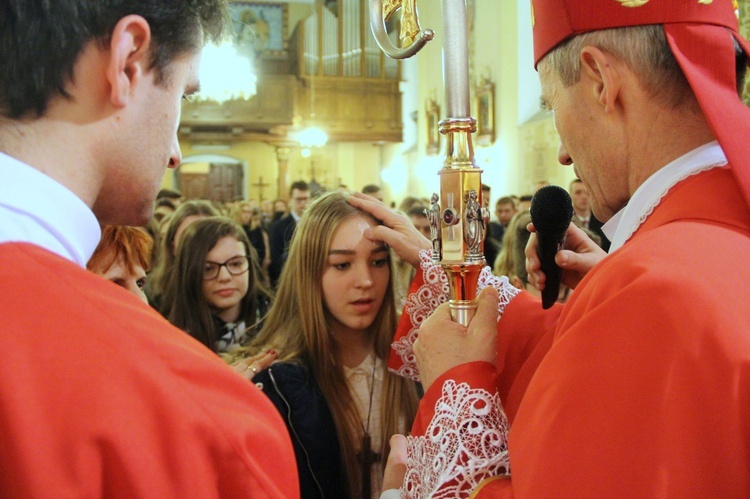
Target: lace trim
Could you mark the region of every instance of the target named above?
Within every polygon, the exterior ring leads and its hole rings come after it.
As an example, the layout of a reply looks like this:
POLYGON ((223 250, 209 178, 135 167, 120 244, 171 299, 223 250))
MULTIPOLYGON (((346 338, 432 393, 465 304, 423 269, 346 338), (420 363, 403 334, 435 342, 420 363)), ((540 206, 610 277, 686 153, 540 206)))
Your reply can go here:
POLYGON ((725 160, 717 163, 712 163, 693 170, 689 170, 677 177, 671 182, 663 186, 658 193, 653 202, 648 205, 643 207, 640 216, 629 226, 623 228, 622 235, 616 233, 616 238, 612 242, 609 252, 610 253, 624 245, 633 235, 646 221, 657 207, 661 204, 662 200, 675 185, 690 177, 715 168, 728 167, 728 162, 725 160))
MULTIPOLYGON (((449 300, 449 288, 447 276, 440 265, 432 261, 431 250, 421 250, 420 257, 424 284, 414 293, 409 294, 405 300, 404 312, 410 316, 411 327, 408 333, 392 343, 392 349, 402 361, 402 365, 398 369, 390 368, 392 372, 419 382, 420 378, 413 350, 413 346, 418 336, 418 330, 423 321, 440 305, 449 300)), ((478 282, 478 291, 492 285, 499 293, 498 316, 499 321, 508 303, 521 291, 511 285, 505 276, 500 277, 493 275, 489 266, 485 266, 482 270, 478 282)))
POLYGON ((449 498, 466 497, 486 479, 493 476, 509 474, 510 468, 507 445, 509 425, 497 393, 493 395, 482 389, 472 389, 468 384, 447 380, 442 387, 442 394, 435 407, 435 413, 424 435, 419 437, 407 437, 407 470, 403 486, 400 490, 402 498, 449 498))

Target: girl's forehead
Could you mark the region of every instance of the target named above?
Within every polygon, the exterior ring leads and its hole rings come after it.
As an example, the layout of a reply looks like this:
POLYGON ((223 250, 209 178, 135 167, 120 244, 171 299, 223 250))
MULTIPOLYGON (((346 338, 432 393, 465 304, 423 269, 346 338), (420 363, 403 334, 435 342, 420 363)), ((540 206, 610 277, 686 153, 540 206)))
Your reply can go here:
POLYGON ((369 240, 365 235, 366 230, 377 225, 374 219, 368 216, 362 215, 356 215, 346 219, 340 223, 333 234, 330 245, 331 249, 352 249, 361 244, 371 247, 376 247, 382 245, 382 243, 369 240))

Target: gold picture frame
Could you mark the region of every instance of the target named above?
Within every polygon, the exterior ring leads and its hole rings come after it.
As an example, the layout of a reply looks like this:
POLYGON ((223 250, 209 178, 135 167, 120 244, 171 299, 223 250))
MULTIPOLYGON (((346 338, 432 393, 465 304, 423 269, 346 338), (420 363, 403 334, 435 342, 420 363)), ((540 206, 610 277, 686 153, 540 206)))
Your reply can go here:
POLYGON ((236 44, 240 52, 245 52, 251 56, 251 60, 260 57, 265 59, 284 58, 288 56, 288 3, 261 2, 242 0, 234 0, 229 3, 230 11, 237 39, 236 44))
POLYGON ((495 83, 488 77, 482 77, 480 82, 475 91, 477 124, 476 141, 478 145, 485 146, 493 144, 495 140, 495 83))
POLYGON ((440 135, 439 131, 440 107, 435 97, 428 99, 425 107, 426 117, 426 126, 427 140, 426 151, 427 155, 437 155, 440 150, 440 135))

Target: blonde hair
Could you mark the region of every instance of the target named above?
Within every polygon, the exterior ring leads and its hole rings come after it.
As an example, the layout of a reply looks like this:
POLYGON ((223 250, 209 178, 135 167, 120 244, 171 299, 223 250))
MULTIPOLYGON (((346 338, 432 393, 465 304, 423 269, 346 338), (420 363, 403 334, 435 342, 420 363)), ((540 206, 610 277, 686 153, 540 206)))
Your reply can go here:
MULTIPOLYGON (((298 223, 290 246, 289 255, 281 274, 276 299, 262 331, 252 345, 257 349, 272 347, 279 352, 278 361, 297 361, 308 364, 333 416, 336 425, 350 496, 361 496, 361 479, 356 455, 363 432, 361 421, 347 383, 341 362, 337 359, 337 346, 329 329, 323 298, 322 279, 332 237, 341 223, 352 217, 370 217, 370 215, 350 205, 347 201, 349 195, 338 191, 322 195, 311 203, 298 223)), ((388 440, 392 434, 400 432, 399 421, 410 424, 416 414, 417 394, 413 383, 386 370, 381 401, 381 417, 383 460, 390 450, 388 440)), ((387 362, 391 340, 397 324, 396 320, 391 261, 391 279, 382 305, 368 333, 373 343, 375 356, 387 362)))
MULTIPOLYGON (((236 223, 241 226, 246 225, 242 218, 242 210, 245 206, 250 209, 253 215, 260 212, 258 209, 253 207, 249 201, 240 201, 232 205, 227 218, 229 218, 236 223)), ((247 225, 251 225, 250 221, 247 225)))
POLYGON ((493 273, 500 276, 505 275, 512 281, 514 276, 524 283, 528 283, 528 275, 525 268, 525 255, 524 251, 530 235, 526 227, 531 220, 529 211, 525 210, 517 213, 512 217, 506 229, 503 237, 501 250, 498 255, 494 264, 493 273))

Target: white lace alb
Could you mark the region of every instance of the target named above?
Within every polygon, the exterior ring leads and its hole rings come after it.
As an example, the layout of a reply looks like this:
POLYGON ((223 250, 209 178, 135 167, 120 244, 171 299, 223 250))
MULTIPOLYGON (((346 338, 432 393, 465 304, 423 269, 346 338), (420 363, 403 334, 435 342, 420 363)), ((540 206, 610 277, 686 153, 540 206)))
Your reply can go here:
MULTIPOLYGON (((498 393, 471 387, 466 383, 458 383, 454 380, 446 380, 441 389, 441 394, 434 408, 434 414, 424 435, 407 437, 407 473, 400 493, 403 498, 447 498, 468 497, 486 478, 509 474, 507 439, 509 427, 498 393)), ((410 319, 411 327, 406 335, 395 340, 391 347, 401 361, 400 367, 391 371, 419 382, 419 375, 413 350, 420 325, 441 304, 449 300, 449 287, 447 277, 440 265, 433 262, 429 251, 421 251, 420 256, 424 283, 418 290, 407 297, 404 308, 410 319)), ((495 277, 486 266, 479 275, 478 290, 492 285, 499 293, 498 321, 508 304, 520 291, 511 285, 506 277, 495 277)))
POLYGON ((443 384, 441 397, 436 404, 435 413, 424 435, 417 437, 407 437, 407 471, 404 483, 400 491, 403 498, 450 498, 467 497, 486 479, 494 476, 510 474, 507 444, 509 425, 497 393, 493 395, 482 389, 473 389, 467 384, 448 380, 443 384))
MULTIPOLYGON (((390 371, 418 382, 420 381, 419 374, 413 350, 413 346, 418 336, 418 330, 423 321, 440 305, 449 300, 449 286, 447 276, 440 265, 432 261, 430 250, 421 250, 420 257, 424 284, 414 293, 410 293, 405 300, 404 312, 410 316, 411 328, 406 335, 394 341, 391 346, 393 351, 401 358, 402 365, 396 369, 392 365, 390 371)), ((521 291, 511 285, 506 276, 498 277, 492 274, 490 267, 486 266, 482 270, 478 282, 478 291, 492 285, 499 293, 498 316, 499 321, 508 303, 521 291)))

